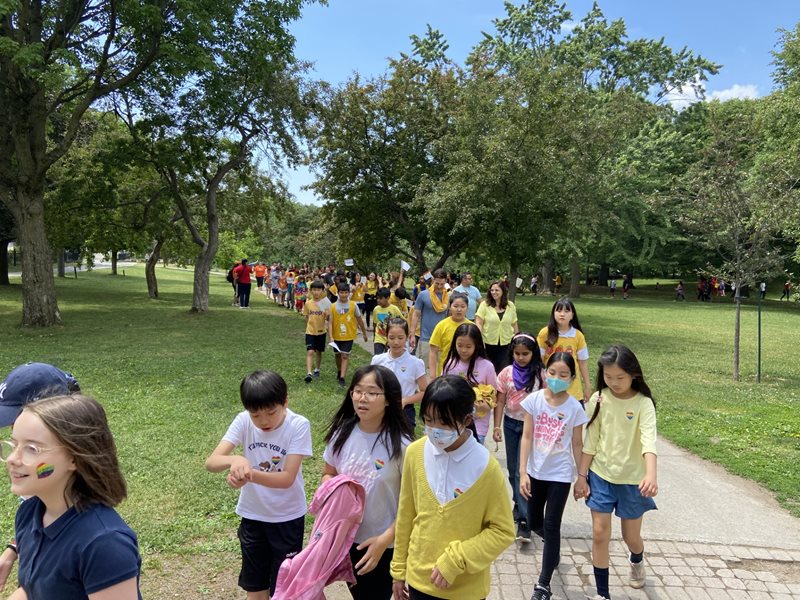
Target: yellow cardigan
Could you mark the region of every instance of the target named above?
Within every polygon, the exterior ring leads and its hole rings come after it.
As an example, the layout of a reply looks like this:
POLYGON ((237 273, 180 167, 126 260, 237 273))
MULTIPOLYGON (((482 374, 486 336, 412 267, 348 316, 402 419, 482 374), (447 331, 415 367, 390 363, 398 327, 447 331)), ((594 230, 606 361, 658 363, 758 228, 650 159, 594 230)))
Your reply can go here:
POLYGON ((392 579, 405 582, 421 592, 444 599, 473 600, 486 598, 490 590, 490 565, 516 539, 510 500, 507 494, 497 492, 506 488, 506 478, 495 458, 491 456, 484 472, 472 486, 460 496, 444 505, 440 505, 428 483, 424 467, 424 447, 425 437, 408 446, 404 462, 398 513, 396 523, 394 553, 390 568, 392 579), (430 581, 431 572, 435 565, 450 584, 446 589, 436 588, 430 581))

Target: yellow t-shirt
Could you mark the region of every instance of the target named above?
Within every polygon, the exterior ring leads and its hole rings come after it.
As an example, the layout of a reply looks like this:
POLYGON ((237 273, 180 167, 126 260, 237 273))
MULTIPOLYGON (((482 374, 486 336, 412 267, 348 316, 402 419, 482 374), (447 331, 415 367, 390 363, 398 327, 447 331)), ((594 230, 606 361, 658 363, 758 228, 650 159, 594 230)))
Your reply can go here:
POLYGON ((363 282, 355 283, 351 296, 351 300, 357 302, 364 302, 365 288, 363 282))
POLYGON ((377 280, 369 280, 368 278, 366 285, 366 293, 373 296, 377 294, 378 284, 377 280))
POLYGON ((373 318, 375 330, 374 337, 374 343, 387 344, 387 328, 386 323, 390 317, 402 317, 402 315, 396 306, 391 304, 386 307, 377 306, 374 310, 372 318, 373 318))
POLYGON ((318 335, 326 333, 327 311, 319 307, 316 301, 312 299, 308 299, 303 307, 303 315, 307 317, 306 335, 318 335))
POLYGON ((332 333, 333 340, 340 341, 351 341, 356 338, 357 330, 356 312, 357 308, 355 302, 349 301, 348 310, 343 314, 338 312, 336 307, 338 303, 331 305, 332 333))
MULTIPOLYGON (((640 393, 629 399, 622 399, 615 397, 608 387, 602 390, 602 399, 597 418, 586 430, 583 453, 594 456, 590 469, 606 481, 616 484, 638 485, 646 474, 643 453, 656 454, 656 413, 652 400, 640 393)), ((598 393, 594 392, 587 406, 587 414, 591 419, 597 403, 598 393)))
POLYGON ((398 299, 395 295, 393 291, 390 296, 390 304, 398 308, 401 314, 404 319, 408 320, 409 311, 407 299, 398 299))
POLYGON ((436 376, 441 375, 446 359, 451 347, 455 331, 461 324, 473 322, 467 319, 460 322, 455 322, 451 317, 447 317, 438 323, 435 327, 431 336, 430 345, 438 347, 440 351, 437 368, 436 376))
POLYGON ((568 392, 578 400, 584 400, 584 394, 578 361, 581 360, 589 360, 588 349, 583 333, 581 331, 571 328, 566 336, 559 335, 559 336, 553 347, 548 347, 546 342, 548 334, 548 327, 542 328, 537 336, 537 342, 539 346, 543 362, 547 365, 547 361, 552 354, 556 352, 565 352, 571 355, 576 363, 576 376, 573 382, 568 389, 568 392))

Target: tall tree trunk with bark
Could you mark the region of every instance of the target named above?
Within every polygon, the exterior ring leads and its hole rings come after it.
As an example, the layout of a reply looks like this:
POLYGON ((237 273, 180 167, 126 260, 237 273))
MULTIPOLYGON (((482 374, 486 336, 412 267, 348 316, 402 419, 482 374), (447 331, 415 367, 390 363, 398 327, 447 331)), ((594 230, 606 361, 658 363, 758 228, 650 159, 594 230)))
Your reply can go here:
POLYGON ((112 249, 110 253, 111 255, 111 275, 118 275, 118 253, 117 249, 112 249))
POLYGON ((148 294, 151 299, 156 299, 159 297, 157 280, 156 275, 156 267, 165 239, 163 238, 157 238, 154 243, 145 265, 145 272, 148 294))
POLYGON ((65 250, 62 248, 57 251, 57 274, 59 278, 65 278, 65 250))
POLYGON ((9 275, 8 246, 11 240, 0 239, 0 285, 10 285, 9 275))
POLYGON ((554 277, 552 263, 550 260, 546 260, 542 266, 541 271, 542 276, 540 288, 542 292, 546 291, 552 294, 554 289, 554 283, 553 279, 554 277))
POLYGON ((569 296, 572 298, 576 298, 580 297, 580 262, 578 258, 574 257, 570 260, 570 285, 569 296))

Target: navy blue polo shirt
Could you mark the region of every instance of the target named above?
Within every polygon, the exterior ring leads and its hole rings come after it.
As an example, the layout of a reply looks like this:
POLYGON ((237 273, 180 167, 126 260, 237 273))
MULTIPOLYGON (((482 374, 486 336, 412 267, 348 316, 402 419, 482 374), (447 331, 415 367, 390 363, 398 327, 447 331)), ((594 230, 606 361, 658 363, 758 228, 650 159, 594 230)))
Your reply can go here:
POLYGON ((96 504, 81 512, 72 507, 48 527, 43 527, 42 522, 45 506, 36 496, 21 504, 16 515, 16 538, 19 554, 18 580, 30 600, 87 600, 89 594, 97 592, 134 577, 139 578, 141 563, 136 536, 113 508, 96 504))

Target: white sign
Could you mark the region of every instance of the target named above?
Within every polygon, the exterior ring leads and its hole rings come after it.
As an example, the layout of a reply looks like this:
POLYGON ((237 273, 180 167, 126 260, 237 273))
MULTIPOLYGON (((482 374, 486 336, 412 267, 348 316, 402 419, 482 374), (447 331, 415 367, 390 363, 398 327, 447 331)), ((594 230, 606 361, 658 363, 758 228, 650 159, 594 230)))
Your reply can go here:
POLYGON ((344 262, 345 266, 346 266, 350 267, 354 265, 354 260, 351 258, 347 258, 349 259, 345 259, 344 262))
POLYGON ((409 271, 410 269, 410 265, 405 261, 401 259, 400 262, 401 270, 405 271, 409 271))

